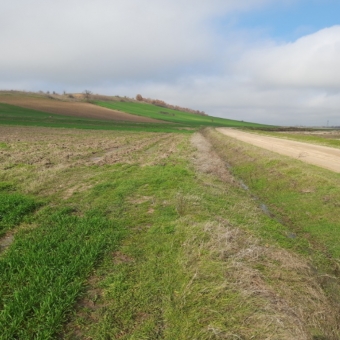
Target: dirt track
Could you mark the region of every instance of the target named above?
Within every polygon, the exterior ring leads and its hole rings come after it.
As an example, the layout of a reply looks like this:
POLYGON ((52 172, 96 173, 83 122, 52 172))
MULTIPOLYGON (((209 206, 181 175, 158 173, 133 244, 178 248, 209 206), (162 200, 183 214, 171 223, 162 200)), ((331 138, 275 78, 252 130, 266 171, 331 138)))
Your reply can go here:
POLYGON ((19 106, 25 108, 56 114, 86 118, 97 119, 120 121, 155 123, 164 123, 164 121, 149 118, 130 114, 97 106, 89 103, 71 102, 63 101, 55 99, 41 98, 39 97, 0 95, 0 102, 3 103, 19 106))
POLYGON ((217 128, 216 130, 223 134, 253 145, 275 152, 298 159, 302 161, 322 167, 335 172, 340 173, 340 149, 294 141, 277 138, 273 137, 257 135, 252 133, 247 133, 242 131, 226 128, 217 128))

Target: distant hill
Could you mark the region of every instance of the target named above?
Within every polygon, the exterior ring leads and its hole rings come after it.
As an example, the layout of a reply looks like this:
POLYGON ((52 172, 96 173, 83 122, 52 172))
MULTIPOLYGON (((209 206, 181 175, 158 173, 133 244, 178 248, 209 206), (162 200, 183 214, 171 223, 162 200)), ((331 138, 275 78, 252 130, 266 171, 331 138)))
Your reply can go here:
POLYGON ((38 111, 48 113, 83 118, 132 122, 155 123, 165 123, 162 121, 158 121, 154 119, 135 115, 124 112, 101 107, 85 101, 82 94, 66 94, 60 95, 58 94, 11 91, 0 91, 0 103, 9 104, 15 106, 38 111))
MULTIPOLYGON (((168 104, 161 100, 148 99, 144 99, 141 95, 137 95, 136 99, 118 96, 108 96, 97 94, 93 94, 89 91, 84 91, 84 93, 65 93, 61 94, 55 93, 12 91, 0 91, 0 118, 8 123, 15 115, 17 124, 20 115, 20 121, 27 121, 26 117, 35 121, 48 118, 57 120, 64 119, 63 125, 68 120, 81 119, 83 124, 87 120, 91 120, 91 125, 94 120, 103 128, 104 121, 111 121, 120 122, 128 124, 156 124, 168 125, 167 129, 195 129, 204 126, 229 127, 242 127, 253 128, 268 127, 267 125, 221 118, 209 116, 202 111, 199 111, 168 104), (59 118, 56 116, 64 116, 64 118, 59 118)), ((150 128, 151 126, 144 125, 145 128, 150 128)))
POLYGON ((155 105, 144 102, 121 100, 123 101, 94 101, 98 105, 115 110, 123 111, 128 113, 159 120, 162 120, 171 123, 180 124, 184 126, 195 127, 207 126, 226 127, 241 127, 256 128, 263 127, 266 125, 221 118, 204 115, 199 115, 181 111, 167 108, 160 107, 155 105))

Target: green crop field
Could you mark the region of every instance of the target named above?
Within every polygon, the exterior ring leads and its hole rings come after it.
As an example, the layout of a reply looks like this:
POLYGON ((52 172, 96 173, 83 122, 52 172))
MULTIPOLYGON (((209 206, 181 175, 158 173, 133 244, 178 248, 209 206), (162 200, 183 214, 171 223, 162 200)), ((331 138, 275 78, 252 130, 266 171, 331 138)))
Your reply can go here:
POLYGON ((179 124, 196 127, 205 126, 214 126, 237 127, 259 127, 264 125, 253 123, 220 118, 208 116, 203 116, 170 109, 146 103, 126 102, 118 102, 96 101, 95 103, 100 106, 133 114, 166 121, 179 124))

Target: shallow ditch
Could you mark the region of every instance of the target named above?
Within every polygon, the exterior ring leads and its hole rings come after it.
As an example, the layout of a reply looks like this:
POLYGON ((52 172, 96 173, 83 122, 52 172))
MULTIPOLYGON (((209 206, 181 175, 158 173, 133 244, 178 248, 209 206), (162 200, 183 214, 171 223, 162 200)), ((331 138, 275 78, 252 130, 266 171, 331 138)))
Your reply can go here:
MULTIPOLYGON (((282 219, 281 219, 272 212, 266 204, 261 201, 259 197, 253 194, 250 189, 244 182, 243 180, 237 177, 233 174, 234 177, 237 182, 240 186, 241 188, 250 193, 251 198, 256 202, 258 206, 262 211, 263 213, 276 222, 281 224, 282 226, 287 227, 288 227, 283 221, 282 219)), ((294 233, 290 232, 285 235, 289 238, 295 239, 298 236, 294 233)), ((224 162, 227 168, 231 173, 232 171, 232 167, 228 162, 224 162)))

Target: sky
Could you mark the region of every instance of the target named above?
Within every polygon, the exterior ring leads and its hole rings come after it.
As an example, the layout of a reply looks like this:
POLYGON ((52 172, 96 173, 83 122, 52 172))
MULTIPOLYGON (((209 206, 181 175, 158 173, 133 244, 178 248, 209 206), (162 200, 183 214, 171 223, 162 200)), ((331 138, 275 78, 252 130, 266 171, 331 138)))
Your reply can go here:
POLYGON ((140 94, 144 97, 164 100, 168 103, 205 111, 208 115, 267 124, 298 126, 340 126, 340 0, 113 0, 58 0, 2 0, 0 15, 0 89, 7 90, 78 92, 89 90, 95 93, 133 97, 140 94))

